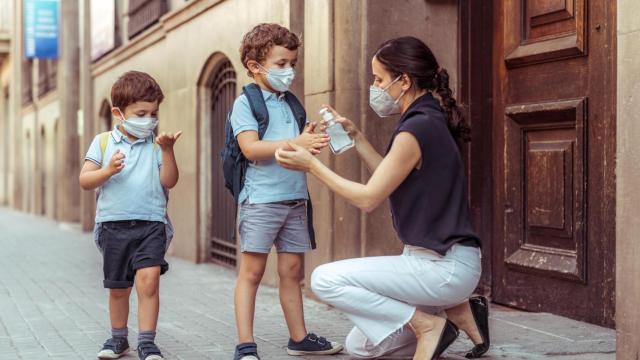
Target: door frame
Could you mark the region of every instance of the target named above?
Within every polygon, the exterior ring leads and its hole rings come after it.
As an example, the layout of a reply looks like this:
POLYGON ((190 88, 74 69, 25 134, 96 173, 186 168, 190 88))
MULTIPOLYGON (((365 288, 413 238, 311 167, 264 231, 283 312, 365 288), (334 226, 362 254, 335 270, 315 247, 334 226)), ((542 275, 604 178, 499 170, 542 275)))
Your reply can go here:
POLYGON ((459 30, 458 66, 459 86, 458 101, 462 108, 466 119, 471 126, 472 141, 461 146, 462 154, 465 164, 465 171, 468 181, 467 185, 470 211, 473 224, 482 242, 482 275, 476 293, 490 295, 492 288, 492 271, 493 239, 493 140, 492 136, 493 110, 492 104, 493 90, 493 27, 493 0, 460 0, 458 8, 459 30))

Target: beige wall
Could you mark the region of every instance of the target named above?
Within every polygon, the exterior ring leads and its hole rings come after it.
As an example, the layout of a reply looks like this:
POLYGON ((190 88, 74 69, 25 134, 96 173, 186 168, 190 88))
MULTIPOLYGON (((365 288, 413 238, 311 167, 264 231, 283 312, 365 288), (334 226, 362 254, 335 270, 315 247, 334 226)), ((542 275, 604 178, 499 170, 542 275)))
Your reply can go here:
POLYGON ((9 79, 11 68, 11 62, 9 57, 6 57, 0 64, 0 205, 8 205, 9 199, 9 193, 8 189, 10 172, 9 163, 10 150, 9 145, 10 129, 9 124, 10 118, 10 114, 9 110, 10 106, 9 99, 5 97, 5 89, 9 90, 9 79))
MULTIPOLYGON (((368 90, 372 81, 370 60, 377 47, 384 41, 398 36, 413 35, 425 41, 432 49, 441 65, 449 70, 452 76, 452 84, 456 84, 457 62, 457 1, 394 1, 391 7, 389 1, 381 0, 360 1, 354 0, 318 0, 305 3, 305 105, 312 119, 318 117, 317 113, 322 103, 333 104, 340 113, 358 123, 377 150, 383 153, 397 121, 397 117, 385 119, 378 118, 368 105, 368 90)), ((387 204, 367 215, 332 194, 311 177, 309 181, 314 202, 318 204, 315 208, 316 232, 318 240, 318 250, 306 256, 306 279, 317 265, 333 260, 363 256, 397 254, 401 248, 401 244, 396 238, 387 204)), ((322 160, 331 166, 340 174, 352 180, 365 182, 369 176, 353 150, 337 157, 327 152, 321 155, 322 160)))
POLYGON ((640 344, 637 339, 640 332, 640 310, 637 303, 640 298, 640 283, 637 278, 640 273, 640 243, 637 238, 640 231, 640 221, 638 217, 640 210, 640 187, 637 182, 640 177, 640 124, 637 110, 640 106, 640 41, 640 3, 633 0, 617 0, 617 120, 616 205, 616 303, 617 359, 637 359, 640 355, 640 344))
POLYGON ((34 174, 36 178, 38 199, 36 201, 36 208, 34 212, 52 218, 56 218, 57 188, 57 173, 59 158, 56 154, 57 142, 57 123, 60 117, 59 103, 56 93, 51 93, 40 105, 37 118, 37 134, 40 138, 36 160, 37 167, 34 174), (44 130, 44 138, 42 135, 44 130))

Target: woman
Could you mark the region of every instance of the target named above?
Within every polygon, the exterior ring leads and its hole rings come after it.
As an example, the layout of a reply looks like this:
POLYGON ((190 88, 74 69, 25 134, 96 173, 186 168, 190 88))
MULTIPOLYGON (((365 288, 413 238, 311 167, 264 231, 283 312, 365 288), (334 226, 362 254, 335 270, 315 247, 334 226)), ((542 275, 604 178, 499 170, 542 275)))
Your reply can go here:
POLYGON ((466 198, 464 168, 456 140, 468 141, 469 132, 449 88, 447 71, 439 67, 430 49, 421 41, 412 37, 402 37, 382 43, 372 60, 374 82, 370 89, 370 105, 380 117, 402 114, 385 156, 380 156, 350 120, 341 118, 342 124, 355 140, 358 154, 373 174, 366 185, 346 180, 333 172, 306 150, 291 143, 291 148, 278 150, 275 157, 283 167, 311 173, 336 193, 361 209, 371 211, 389 197, 395 228, 405 247, 402 255, 344 260, 320 266, 312 273, 311 286, 319 298, 344 312, 356 324, 346 340, 346 349, 354 356, 369 358, 412 351, 415 359, 435 359, 456 339, 461 328, 476 345, 466 356, 472 358, 482 356, 489 348, 488 307, 485 297, 469 298, 481 277, 480 242, 471 225, 466 198), (434 314, 439 310, 446 311, 446 319, 434 314))

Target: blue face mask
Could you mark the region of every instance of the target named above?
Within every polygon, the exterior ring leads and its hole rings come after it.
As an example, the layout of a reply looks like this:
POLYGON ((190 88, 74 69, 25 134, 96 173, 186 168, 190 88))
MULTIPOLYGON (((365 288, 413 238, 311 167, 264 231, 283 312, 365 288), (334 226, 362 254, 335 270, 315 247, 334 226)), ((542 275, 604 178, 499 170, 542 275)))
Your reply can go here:
POLYGON ((272 69, 266 70, 265 68, 258 64, 262 69, 262 70, 266 72, 267 80, 273 89, 279 92, 283 92, 287 91, 290 87, 295 77, 295 72, 293 68, 289 67, 281 69, 272 69))
POLYGON ((126 132, 131 135, 137 137, 135 138, 143 139, 153 134, 153 131, 156 127, 158 122, 157 118, 151 117, 130 117, 129 119, 125 119, 123 113, 118 109, 120 113, 122 121, 122 125, 126 132))

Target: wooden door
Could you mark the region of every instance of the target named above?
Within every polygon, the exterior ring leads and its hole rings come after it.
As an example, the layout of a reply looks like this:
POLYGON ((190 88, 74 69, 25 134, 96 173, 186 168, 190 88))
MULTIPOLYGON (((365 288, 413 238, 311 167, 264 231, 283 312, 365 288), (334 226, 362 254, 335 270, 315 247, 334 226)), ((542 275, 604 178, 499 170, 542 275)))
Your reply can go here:
POLYGON ((506 0, 494 2, 494 112, 493 121, 494 195, 493 295, 496 302, 528 310, 550 312, 593 323, 612 326, 614 321, 615 191, 614 159, 615 151, 615 1, 561 0, 506 0))

